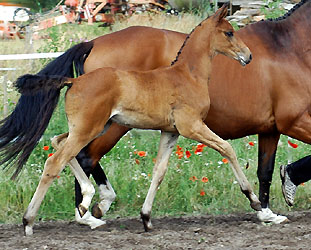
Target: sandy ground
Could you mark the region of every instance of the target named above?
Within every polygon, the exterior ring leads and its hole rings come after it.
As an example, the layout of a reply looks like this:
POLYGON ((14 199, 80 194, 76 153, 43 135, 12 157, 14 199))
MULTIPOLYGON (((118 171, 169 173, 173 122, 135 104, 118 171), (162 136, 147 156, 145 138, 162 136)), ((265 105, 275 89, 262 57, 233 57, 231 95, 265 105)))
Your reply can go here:
POLYGON ((169 217, 153 219, 153 224, 154 228, 152 232, 144 233, 142 224, 138 218, 125 218, 108 220, 106 225, 100 228, 92 230, 86 226, 79 225, 75 222, 62 221, 50 222, 42 222, 35 224, 34 231, 34 235, 30 237, 23 236, 23 229, 22 225, 14 225, 0 224, 0 249, 104 249, 279 249, 311 249, 311 212, 290 212, 287 215, 291 222, 279 225, 269 225, 260 223, 254 213, 248 214, 235 214, 220 216, 203 215, 199 216, 175 217, 169 217))

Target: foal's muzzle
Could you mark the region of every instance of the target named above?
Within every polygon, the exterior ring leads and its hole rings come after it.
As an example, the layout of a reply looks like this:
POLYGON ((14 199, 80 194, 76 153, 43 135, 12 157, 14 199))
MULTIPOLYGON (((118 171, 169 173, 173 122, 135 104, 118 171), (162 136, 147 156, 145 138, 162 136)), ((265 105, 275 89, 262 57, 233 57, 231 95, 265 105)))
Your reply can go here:
POLYGON ((244 66, 245 66, 251 62, 252 58, 252 54, 250 53, 248 58, 243 54, 238 54, 238 59, 241 65, 244 66))

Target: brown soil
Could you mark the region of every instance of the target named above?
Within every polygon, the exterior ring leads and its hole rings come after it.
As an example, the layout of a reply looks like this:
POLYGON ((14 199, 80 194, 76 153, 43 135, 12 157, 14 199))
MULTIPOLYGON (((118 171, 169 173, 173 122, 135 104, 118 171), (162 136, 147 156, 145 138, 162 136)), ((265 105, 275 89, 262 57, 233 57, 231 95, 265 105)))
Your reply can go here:
POLYGON ((217 216, 203 216, 169 217, 153 219, 154 230, 152 232, 144 233, 142 224, 138 218, 115 219, 107 221, 107 225, 98 229, 92 230, 88 227, 79 225, 74 222, 63 221, 49 222, 42 222, 35 224, 33 236, 27 237, 23 236, 23 229, 22 225, 0 225, 0 249, 113 249, 311 249, 311 212, 296 212, 287 213, 290 223, 278 225, 269 225, 260 223, 254 213, 250 214, 237 214, 217 216))

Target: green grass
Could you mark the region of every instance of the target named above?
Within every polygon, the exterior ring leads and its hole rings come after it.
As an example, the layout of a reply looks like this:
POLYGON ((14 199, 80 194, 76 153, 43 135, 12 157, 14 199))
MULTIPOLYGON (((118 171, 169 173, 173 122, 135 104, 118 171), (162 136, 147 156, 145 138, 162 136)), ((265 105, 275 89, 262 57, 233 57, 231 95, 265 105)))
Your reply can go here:
MULTIPOLYGON (((194 151, 197 143, 193 141, 180 137, 177 144, 185 150, 191 151, 191 157, 178 159, 175 149, 171 157, 167 174, 157 194, 153 209, 153 216, 190 214, 197 213, 219 214, 237 212, 248 212, 252 211, 246 198, 240 191, 229 165, 222 162, 223 157, 213 150, 205 148, 201 155, 195 155, 194 151), (202 177, 208 177, 208 182, 202 182, 202 177), (199 195, 202 191, 206 192, 204 196, 199 195)), ((134 130, 125 136, 121 140, 112 151, 105 156, 101 161, 109 179, 117 194, 117 198, 106 217, 129 216, 138 216, 151 181, 153 160, 156 156, 160 133, 156 131, 144 131, 134 130), (138 156, 134 151, 144 151, 148 154, 144 157, 138 156)), ((54 152, 51 148, 47 151, 42 150, 44 145, 50 146, 47 133, 35 150, 17 182, 10 181, 8 173, 0 171, 0 205, 2 212, 0 216, 0 223, 9 223, 20 222, 21 217, 28 205, 41 175, 44 163, 49 153, 54 152)), ((37 219, 49 220, 74 218, 74 178, 67 167, 50 188, 41 206, 37 219)), ((276 167, 271 188, 271 207, 274 211, 285 213, 289 210, 284 201, 281 193, 278 166, 282 164, 286 164, 289 158, 295 160, 309 154, 310 147, 295 141, 299 145, 297 149, 290 148, 287 143, 288 138, 283 136, 278 147, 278 155, 276 161, 276 167)), ((243 170, 257 193, 258 189, 258 181, 256 176, 257 164, 257 136, 252 136, 232 141, 231 142, 236 151, 243 170), (250 141, 255 142, 255 146, 248 145, 250 141), (247 162, 249 162, 249 168, 245 168, 247 162)), ((291 209, 309 209, 311 204, 310 199, 311 183, 306 183, 298 188, 295 206, 291 209)), ((94 197, 94 202, 99 200, 98 195, 94 197)))
MULTIPOLYGON (((201 213, 218 214, 237 212, 248 212, 252 211, 246 198, 241 192, 239 187, 229 166, 222 162, 223 157, 213 150, 205 148, 202 154, 198 155, 193 154, 197 143, 180 137, 177 144, 184 149, 191 152, 191 157, 178 159, 175 148, 170 159, 168 171, 162 184, 157 194, 153 208, 153 216, 201 213), (207 183, 201 181, 203 177, 209 178, 207 183)), ((113 150, 103 157, 101 163, 117 194, 117 198, 106 217, 126 216, 138 216, 151 181, 153 160, 156 156, 160 134, 156 131, 145 131, 133 130, 121 139, 113 150), (147 156, 141 157, 134 153, 138 151, 147 151, 147 156)), ((63 96, 58 108, 55 112, 48 128, 16 182, 10 180, 10 171, 0 170, 0 223, 20 223, 22 216, 28 205, 40 179, 45 161, 53 149, 43 150, 43 146, 50 146, 50 138, 61 133, 67 132, 66 118, 63 112, 63 96)), ((310 154, 310 146, 291 140, 299 145, 296 149, 289 147, 287 142, 288 138, 283 136, 278 146, 275 171, 270 194, 270 207, 275 211, 285 213, 291 209, 309 209, 311 205, 311 183, 306 183, 298 188, 294 208, 287 207, 283 199, 281 192, 278 166, 301 158, 310 154)), ((37 219, 50 220, 64 219, 69 220, 74 219, 74 177, 67 167, 51 186, 40 208, 37 219)), ((110 32, 108 28, 84 25, 64 25, 47 30, 43 35, 48 38, 34 41, 32 51, 63 51, 81 40, 89 39, 110 32)), ((200 17, 184 14, 180 17, 155 16, 153 15, 139 18, 135 17, 131 18, 125 22, 117 22, 112 29, 117 30, 130 25, 144 24, 154 26, 188 32, 200 21, 200 17)), ((257 163, 257 136, 254 135, 230 142, 236 151, 240 163, 254 190, 258 194, 257 163), (254 146, 250 146, 248 142, 254 142, 254 146), (248 162, 250 167, 245 168, 248 162)), ((48 62, 40 60, 1 62, 1 67, 16 67, 20 69, 8 75, 10 110, 14 108, 18 95, 12 87, 12 83, 19 75, 38 72, 48 62)), ((27 46, 24 41, 1 41, 0 54, 24 53, 27 46)), ((93 201, 98 201, 98 194, 93 201)), ((1 76, 0 83, 5 79, 1 76)))

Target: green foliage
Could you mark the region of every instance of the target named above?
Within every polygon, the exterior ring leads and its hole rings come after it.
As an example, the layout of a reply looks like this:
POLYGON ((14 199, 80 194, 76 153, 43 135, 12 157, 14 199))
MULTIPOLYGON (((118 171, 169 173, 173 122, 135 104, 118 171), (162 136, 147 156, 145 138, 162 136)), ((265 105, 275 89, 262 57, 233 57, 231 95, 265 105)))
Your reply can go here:
POLYGON ((174 0, 169 2, 173 5, 173 7, 177 8, 178 10, 191 13, 195 15, 198 15, 204 18, 213 13, 212 4, 211 6, 210 1, 202 0, 189 0, 191 1, 183 0, 174 0))
POLYGON ((261 8, 262 13, 265 15, 266 19, 270 19, 271 18, 273 19, 281 16, 285 14, 286 11, 280 7, 281 0, 264 0, 265 5, 266 6, 261 8))

